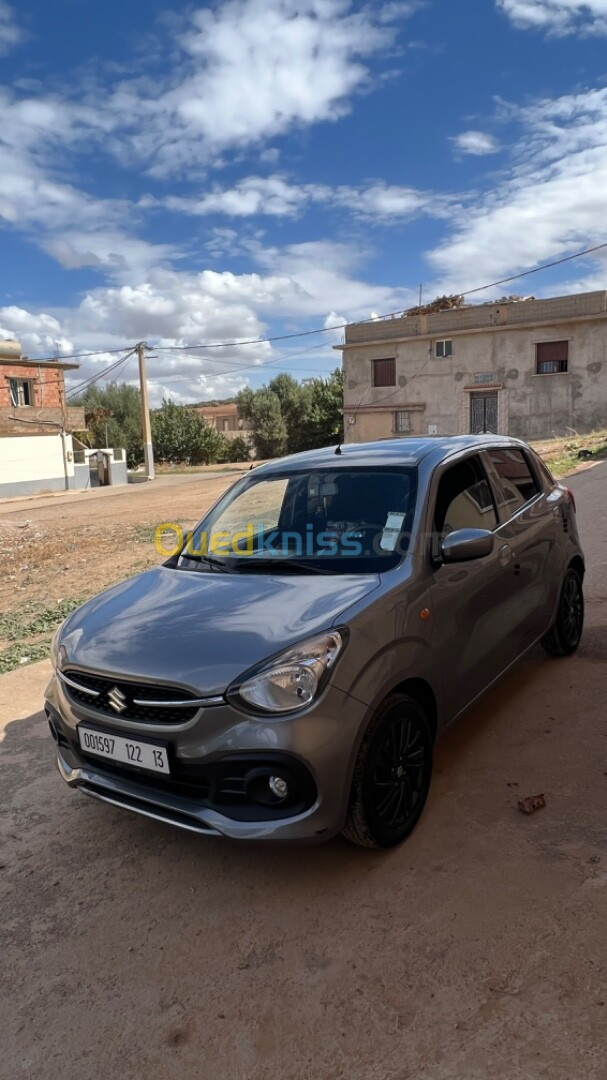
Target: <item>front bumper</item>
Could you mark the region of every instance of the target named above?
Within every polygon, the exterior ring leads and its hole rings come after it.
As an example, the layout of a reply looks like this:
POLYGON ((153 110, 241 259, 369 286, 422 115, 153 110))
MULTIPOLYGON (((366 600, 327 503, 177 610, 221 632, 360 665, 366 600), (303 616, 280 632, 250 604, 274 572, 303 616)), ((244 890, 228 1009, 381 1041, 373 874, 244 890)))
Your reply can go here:
POLYGON ((92 797, 202 835, 217 835, 235 839, 321 842, 341 831, 346 815, 353 768, 360 738, 368 720, 367 707, 337 688, 329 686, 317 703, 304 713, 289 717, 249 717, 226 705, 201 709, 193 720, 185 724, 166 726, 140 724, 99 715, 93 710, 71 700, 57 677, 53 677, 46 693, 46 709, 56 741, 58 770, 67 784, 92 797), (212 805, 207 793, 157 776, 150 776, 135 769, 107 767, 104 761, 83 753, 78 744, 77 727, 81 721, 125 736, 154 738, 170 746, 176 772, 188 775, 201 772, 219 773, 227 762, 265 763, 275 761, 287 769, 307 791, 307 798, 287 812, 276 807, 246 807, 244 813, 234 808, 212 805))

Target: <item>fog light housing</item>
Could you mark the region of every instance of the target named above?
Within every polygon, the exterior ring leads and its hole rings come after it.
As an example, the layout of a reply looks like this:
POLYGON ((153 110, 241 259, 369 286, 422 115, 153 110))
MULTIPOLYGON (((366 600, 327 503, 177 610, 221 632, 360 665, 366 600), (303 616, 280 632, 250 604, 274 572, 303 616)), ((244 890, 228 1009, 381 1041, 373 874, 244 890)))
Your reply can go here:
POLYGON ((268 784, 271 791, 276 798, 283 800, 287 798, 289 793, 289 788, 287 782, 282 777, 272 775, 269 779, 268 784))

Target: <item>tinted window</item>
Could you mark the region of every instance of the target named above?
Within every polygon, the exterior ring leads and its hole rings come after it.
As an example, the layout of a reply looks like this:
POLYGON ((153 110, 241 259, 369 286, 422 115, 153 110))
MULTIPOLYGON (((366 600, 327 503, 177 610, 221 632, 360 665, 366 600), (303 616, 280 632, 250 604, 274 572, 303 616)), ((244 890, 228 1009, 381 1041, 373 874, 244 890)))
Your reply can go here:
POLYGON ((538 493, 539 489, 537 482, 531 471, 526 458, 522 451, 517 449, 495 449, 488 452, 489 459, 499 479, 498 498, 499 505, 509 516, 517 512, 521 507, 538 493))
POLYGON ((440 480, 436 500, 434 526, 437 533, 443 536, 448 533, 462 528, 493 529, 497 524, 497 516, 490 487, 487 481, 482 465, 477 457, 472 457, 461 462, 446 471, 440 480))

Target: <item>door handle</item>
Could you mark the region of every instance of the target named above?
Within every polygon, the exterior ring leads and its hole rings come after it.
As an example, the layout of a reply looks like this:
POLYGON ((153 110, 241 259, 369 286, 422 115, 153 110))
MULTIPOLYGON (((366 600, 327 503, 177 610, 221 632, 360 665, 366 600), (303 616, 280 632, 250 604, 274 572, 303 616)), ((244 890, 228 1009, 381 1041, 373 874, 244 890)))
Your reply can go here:
POLYGON ((509 544, 503 544, 500 548, 498 553, 500 564, 503 566, 507 566, 515 559, 515 555, 509 544))

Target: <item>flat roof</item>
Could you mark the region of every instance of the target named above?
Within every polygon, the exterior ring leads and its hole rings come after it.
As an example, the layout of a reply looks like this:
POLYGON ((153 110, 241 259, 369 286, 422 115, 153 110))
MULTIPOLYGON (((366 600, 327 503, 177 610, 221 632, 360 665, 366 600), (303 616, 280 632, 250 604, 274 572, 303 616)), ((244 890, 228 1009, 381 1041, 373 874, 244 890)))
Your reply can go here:
POLYGON ((75 370, 79 368, 79 364, 72 364, 60 361, 38 360, 28 358, 20 357, 0 356, 0 365, 7 366, 23 366, 28 367, 70 370, 75 370))
POLYGON ((382 318, 347 325, 345 329, 345 342, 332 348, 343 351, 366 345, 388 344, 409 339, 440 338, 444 336, 481 332, 500 332, 532 326, 552 325, 595 319, 607 319, 607 290, 589 292, 539 299, 533 297, 517 300, 494 301, 477 304, 464 304, 434 312, 382 318))

